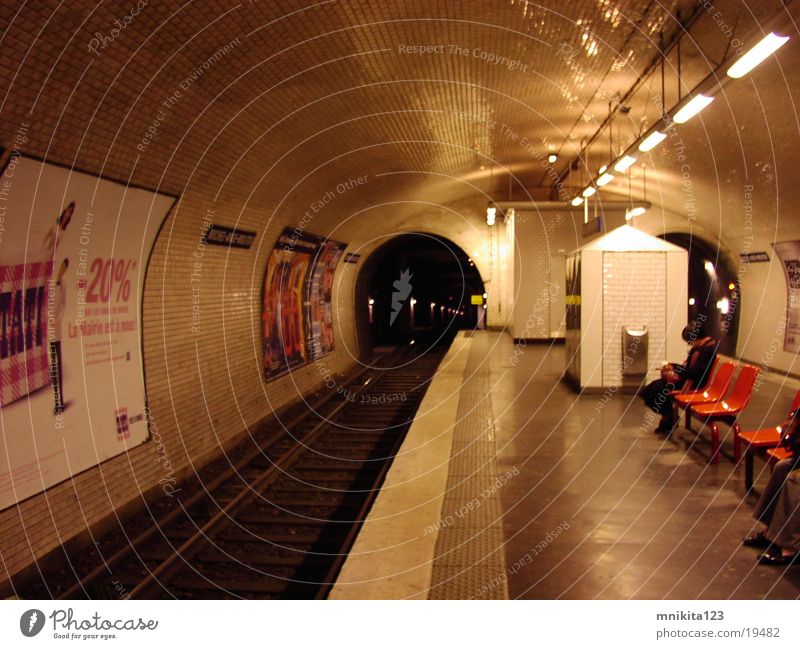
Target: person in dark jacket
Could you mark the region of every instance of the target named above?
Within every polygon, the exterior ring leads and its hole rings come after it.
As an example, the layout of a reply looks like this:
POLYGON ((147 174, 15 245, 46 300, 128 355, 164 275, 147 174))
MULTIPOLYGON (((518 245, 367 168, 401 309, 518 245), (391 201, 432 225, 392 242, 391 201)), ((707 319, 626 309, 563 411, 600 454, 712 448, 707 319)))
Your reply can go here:
POLYGON ((691 389, 702 389, 707 383, 716 358, 718 343, 714 338, 708 335, 702 322, 693 320, 683 329, 682 336, 686 342, 691 344, 686 360, 682 363, 668 363, 662 367, 661 378, 649 383, 639 392, 639 396, 651 410, 661 416, 661 420, 654 432, 661 433, 670 432, 676 424, 673 408, 673 400, 669 392, 682 389, 691 381, 691 389))

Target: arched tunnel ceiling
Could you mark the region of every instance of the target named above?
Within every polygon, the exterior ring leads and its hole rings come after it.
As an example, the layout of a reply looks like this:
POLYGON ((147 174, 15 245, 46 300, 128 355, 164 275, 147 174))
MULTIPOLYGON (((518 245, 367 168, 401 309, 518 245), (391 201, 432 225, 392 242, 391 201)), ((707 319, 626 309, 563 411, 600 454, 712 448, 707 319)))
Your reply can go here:
MULTIPOLYGON (((360 2, 146 3, 134 15, 115 5, 76 0, 68 3, 39 2, 3 9, 3 94, 0 124, 8 145, 20 123, 33 122, 25 147, 52 160, 179 194, 194 190, 212 200, 255 208, 266 222, 276 212, 302 214, 333 191, 337 208, 314 212, 316 230, 329 231, 344 222, 344 232, 357 239, 364 221, 351 215, 390 204, 394 228, 407 216, 461 199, 460 207, 478 218, 486 197, 505 198, 510 190, 506 168, 514 174, 513 193, 549 197, 556 178, 608 114, 609 102, 628 93, 657 54, 659 37, 680 30, 675 18, 689 16, 703 4, 685 0, 669 2, 591 0, 535 3, 524 0, 453 2, 360 2), (540 162, 551 151, 562 155, 552 170, 540 162), (349 189, 348 180, 368 176, 366 187, 349 189)), ((717 2, 724 24, 707 11, 692 37, 711 41, 706 50, 684 48, 686 78, 706 75, 712 58, 724 54, 731 24, 743 36, 780 10, 781 2, 717 2)), ((655 119, 650 95, 643 91, 634 97, 630 118, 647 127, 655 119)), ((698 125, 700 142, 729 141, 725 119, 698 125)), ((663 178, 663 199, 679 213, 684 199, 675 178, 663 178)), ((602 160, 609 146, 600 138, 588 154, 602 160)), ((714 197, 714 174, 695 180, 714 197)), ((784 70, 772 69, 770 78, 785 90, 784 70)), ((704 225, 717 232, 718 208, 704 225)), ((708 155, 700 144, 694 155, 708 155)), ((748 92, 744 84, 733 94, 748 92)))

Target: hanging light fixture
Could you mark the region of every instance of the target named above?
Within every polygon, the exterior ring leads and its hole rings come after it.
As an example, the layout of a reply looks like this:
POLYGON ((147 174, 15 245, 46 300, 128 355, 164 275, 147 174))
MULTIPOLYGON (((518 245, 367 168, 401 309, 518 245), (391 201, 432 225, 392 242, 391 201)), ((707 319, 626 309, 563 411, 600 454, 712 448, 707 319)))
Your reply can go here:
POLYGON ((630 155, 625 155, 613 166, 614 170, 620 173, 623 173, 635 163, 637 159, 630 155))
POLYGON ((666 138, 666 134, 657 130, 654 131, 642 141, 639 145, 639 150, 643 152, 647 152, 651 150, 660 143, 666 138))
POLYGON ((732 78, 737 79, 743 77, 781 47, 789 40, 789 36, 780 36, 772 32, 766 36, 727 69, 727 75, 732 78))
POLYGON ((696 115, 714 101, 714 97, 705 95, 701 93, 695 96, 679 110, 675 114, 673 118, 674 123, 683 124, 696 115))

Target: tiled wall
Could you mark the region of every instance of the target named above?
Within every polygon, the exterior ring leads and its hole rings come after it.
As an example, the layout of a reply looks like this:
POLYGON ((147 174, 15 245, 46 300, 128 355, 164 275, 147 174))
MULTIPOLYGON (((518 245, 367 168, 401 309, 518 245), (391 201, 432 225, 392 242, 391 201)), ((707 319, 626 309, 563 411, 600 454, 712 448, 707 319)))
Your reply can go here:
POLYGON ((623 326, 645 324, 648 328, 648 348, 649 379, 656 378, 665 355, 667 299, 666 282, 666 252, 611 252, 605 251, 603 257, 603 383, 607 386, 621 384, 622 352, 621 332, 623 326))
POLYGON ((514 280, 513 323, 512 333, 515 338, 545 339, 550 337, 550 309, 563 309, 563 291, 556 300, 551 284, 551 264, 553 256, 563 257, 579 245, 573 223, 573 218, 569 212, 546 211, 541 213, 517 210, 515 218, 514 280))

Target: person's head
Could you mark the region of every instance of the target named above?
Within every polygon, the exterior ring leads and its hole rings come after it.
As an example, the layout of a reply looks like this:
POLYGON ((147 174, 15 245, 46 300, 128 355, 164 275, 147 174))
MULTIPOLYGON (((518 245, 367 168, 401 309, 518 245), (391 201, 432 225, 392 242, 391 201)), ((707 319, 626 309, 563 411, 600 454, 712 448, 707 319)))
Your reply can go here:
POLYGON ((75 201, 69 203, 58 218, 57 222, 59 226, 62 230, 66 230, 71 220, 75 210, 75 201))
POLYGON ((665 363, 661 368, 661 378, 669 382, 673 382, 676 378, 676 373, 673 364, 669 363, 665 363))
POLYGON ((682 332, 682 339, 688 343, 692 343, 706 336, 706 332, 705 325, 701 322, 697 320, 689 322, 682 332))

